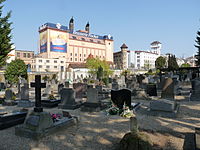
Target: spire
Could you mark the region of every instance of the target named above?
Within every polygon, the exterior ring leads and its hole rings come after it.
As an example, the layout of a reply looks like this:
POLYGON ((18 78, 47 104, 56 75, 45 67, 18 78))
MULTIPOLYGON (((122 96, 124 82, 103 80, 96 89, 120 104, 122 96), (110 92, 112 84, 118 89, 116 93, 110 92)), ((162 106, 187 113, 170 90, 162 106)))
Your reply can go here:
POLYGON ((89 21, 88 21, 85 27, 85 32, 86 30, 88 34, 90 30, 90 26, 89 21))
POLYGON ((124 42, 123 45, 119 48, 123 49, 127 49, 128 48, 126 44, 124 42))
POLYGON ((69 31, 72 32, 74 31, 74 22, 73 15, 69 22, 69 31))
POLYGON ((70 18, 70 23, 74 23, 73 15, 71 19, 70 18))

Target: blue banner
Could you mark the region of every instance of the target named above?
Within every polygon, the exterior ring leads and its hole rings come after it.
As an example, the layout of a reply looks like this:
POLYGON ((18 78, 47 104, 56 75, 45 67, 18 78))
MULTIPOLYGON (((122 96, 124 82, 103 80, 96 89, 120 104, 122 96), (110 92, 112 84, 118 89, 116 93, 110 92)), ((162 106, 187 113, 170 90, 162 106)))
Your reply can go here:
POLYGON ((40 45, 40 53, 47 52, 47 43, 46 43, 42 45, 40 45))
POLYGON ((51 51, 59 52, 63 52, 66 53, 67 51, 67 43, 63 45, 53 45, 51 41, 51 51))

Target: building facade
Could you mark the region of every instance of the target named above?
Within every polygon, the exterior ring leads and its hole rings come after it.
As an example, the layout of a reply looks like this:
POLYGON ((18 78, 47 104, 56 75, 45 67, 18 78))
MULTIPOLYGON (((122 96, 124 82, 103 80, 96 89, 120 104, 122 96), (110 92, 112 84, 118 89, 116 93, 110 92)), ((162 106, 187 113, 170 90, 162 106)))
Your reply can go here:
POLYGON ((27 65, 32 63, 32 59, 34 58, 34 51, 26 50, 15 50, 15 49, 11 51, 8 55, 9 58, 7 59, 7 63, 10 63, 12 60, 19 59, 23 60, 25 63, 27 65))
POLYGON ((121 48, 121 51, 116 52, 113 54, 114 58, 114 60, 115 68, 118 69, 124 70, 128 68, 128 52, 129 54, 128 47, 125 45, 127 44, 123 44, 120 48, 121 48))
POLYGON ((155 41, 150 44, 150 50, 145 51, 143 50, 137 50, 135 51, 134 60, 134 65, 136 69, 143 69, 147 70, 150 69, 154 69, 155 67, 155 62, 157 58, 161 55, 161 49, 162 45, 159 41, 155 41))
POLYGON ((40 40, 40 47, 39 56, 45 58, 65 58, 66 60, 66 66, 67 66, 72 63, 84 63, 89 55, 91 54, 95 57, 99 57, 101 60, 105 60, 109 62, 113 62, 113 37, 109 35, 102 36, 93 34, 90 33, 89 24, 88 22, 86 25, 85 30, 82 30, 74 31, 74 20, 72 17, 69 23, 69 28, 58 23, 56 24, 51 23, 47 23, 42 26, 39 28, 40 40))

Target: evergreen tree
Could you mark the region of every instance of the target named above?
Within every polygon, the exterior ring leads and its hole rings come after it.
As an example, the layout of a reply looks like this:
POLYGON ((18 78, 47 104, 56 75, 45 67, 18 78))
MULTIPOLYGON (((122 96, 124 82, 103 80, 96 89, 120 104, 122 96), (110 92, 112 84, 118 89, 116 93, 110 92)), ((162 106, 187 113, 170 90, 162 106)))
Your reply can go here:
POLYGON ((198 31, 197 34, 196 41, 195 39, 196 45, 194 46, 198 49, 197 54, 196 56, 195 54, 195 58, 197 59, 195 62, 196 66, 200 66, 200 31, 198 31))
POLYGON ((168 69, 171 71, 177 70, 179 67, 177 62, 176 59, 175 55, 169 55, 168 60, 168 69))
POLYGON ((6 16, 2 17, 2 13, 3 5, 1 5, 5 0, 0 0, 0 63, 0 67, 4 65, 6 62, 7 56, 8 58, 8 53, 12 50, 11 35, 11 29, 10 27, 12 23, 10 22, 9 21, 10 15, 11 17, 11 12, 8 12, 6 16))

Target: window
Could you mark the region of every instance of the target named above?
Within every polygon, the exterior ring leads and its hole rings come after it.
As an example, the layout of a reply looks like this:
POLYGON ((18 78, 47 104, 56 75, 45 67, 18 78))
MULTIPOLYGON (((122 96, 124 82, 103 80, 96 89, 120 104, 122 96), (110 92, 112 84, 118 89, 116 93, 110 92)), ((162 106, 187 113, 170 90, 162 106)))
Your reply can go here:
POLYGON ((51 61, 47 60, 46 59, 46 63, 49 63, 51 61))
POLYGON ((81 58, 81 53, 80 56, 81 58))
POLYGON ((64 63, 64 61, 61 61, 61 63, 64 63))
POLYGON ((75 58, 75 61, 77 61, 77 58, 75 58))
POLYGON ((42 65, 39 65, 39 68, 42 68, 42 65))
POLYGON ((26 57, 26 53, 23 53, 23 57, 26 57))
POLYGON ((77 56, 77 53, 75 53, 75 56, 77 56))
POLYGON ((54 66, 54 68, 57 68, 57 66, 54 66))
POLYGON ((90 41, 90 42, 94 42, 91 38, 90 41))
POLYGON ((81 40, 85 41, 85 38, 81 38, 81 40))
POLYGON ((61 66, 61 71, 64 71, 64 66, 61 66))
POLYGON ((84 57, 86 57, 86 54, 84 54, 84 57))
POLYGON ((18 51, 17 53, 17 57, 20 57, 20 53, 18 51))
POLYGON ((50 66, 46 66, 46 68, 50 68, 50 66))
POLYGON ((30 58, 30 54, 29 52, 27 57, 30 58))
POLYGON ((57 63, 57 60, 54 60, 54 63, 57 63))
POLYGON ((72 58, 70 58, 70 61, 72 61, 72 58))
POLYGON ((81 62, 81 57, 80 60, 81 62))
POLYGON ((42 62, 42 60, 39 60, 39 62, 42 62))
POLYGON ((76 36, 72 36, 73 39, 77 39, 76 36))
POLYGON ((72 53, 70 53, 70 56, 72 56, 72 53))

